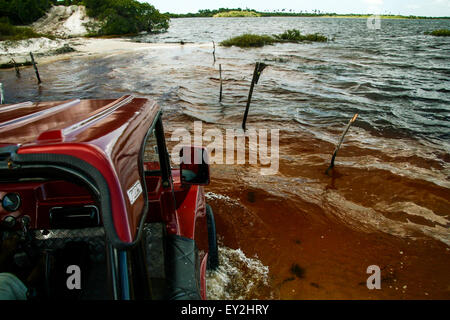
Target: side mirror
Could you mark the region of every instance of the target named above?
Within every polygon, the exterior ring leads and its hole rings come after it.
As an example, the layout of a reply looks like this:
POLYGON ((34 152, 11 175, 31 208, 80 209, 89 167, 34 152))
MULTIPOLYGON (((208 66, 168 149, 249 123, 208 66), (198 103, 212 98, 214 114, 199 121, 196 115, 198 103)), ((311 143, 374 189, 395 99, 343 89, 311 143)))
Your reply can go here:
POLYGON ((208 153, 206 148, 193 146, 183 146, 180 151, 180 172, 181 180, 182 184, 189 185, 208 185, 210 181, 210 177, 208 159, 208 153))

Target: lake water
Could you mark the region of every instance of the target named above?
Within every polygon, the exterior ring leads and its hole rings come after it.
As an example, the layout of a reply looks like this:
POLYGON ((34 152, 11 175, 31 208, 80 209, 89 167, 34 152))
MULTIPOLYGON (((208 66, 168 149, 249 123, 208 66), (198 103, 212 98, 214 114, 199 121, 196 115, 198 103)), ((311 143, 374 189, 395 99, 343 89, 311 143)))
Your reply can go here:
POLYGON ((449 252, 450 234, 450 38, 423 35, 425 31, 450 27, 450 20, 382 20, 380 30, 369 29, 365 19, 307 18, 193 18, 173 19, 168 33, 134 38, 130 41, 178 43, 120 55, 114 54, 90 58, 77 58, 39 66, 43 85, 37 88, 31 67, 25 70, 21 79, 16 79, 13 72, 0 72, 8 102, 114 97, 129 93, 158 100, 165 110, 168 134, 181 125, 193 131, 193 120, 202 120, 204 128, 240 128, 255 61, 268 64, 255 88, 248 120, 248 128, 280 129, 280 169, 277 175, 261 176, 257 167, 250 165, 213 165, 210 202, 215 210, 219 233, 225 245, 243 251, 269 267, 270 285, 236 296, 247 298, 259 297, 268 298, 450 298, 449 252), (218 42, 243 33, 273 34, 296 28, 305 33, 322 33, 332 40, 326 43, 281 44, 249 49, 219 47, 218 42), (366 268, 373 263, 386 269, 385 290, 370 293, 365 286, 366 268), (356 112, 359 116, 350 130, 336 160, 336 167, 331 176, 325 174, 334 146, 346 124, 356 112), (219 104, 219 63, 222 67, 223 101, 219 104), (216 43, 214 64, 212 40, 216 43))

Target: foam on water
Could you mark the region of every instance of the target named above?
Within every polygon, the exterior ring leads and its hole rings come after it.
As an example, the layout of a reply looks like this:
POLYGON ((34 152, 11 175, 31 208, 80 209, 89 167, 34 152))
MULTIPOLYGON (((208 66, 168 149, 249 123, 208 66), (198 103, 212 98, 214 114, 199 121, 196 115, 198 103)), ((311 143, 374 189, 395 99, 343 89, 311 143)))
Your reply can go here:
POLYGON ((256 258, 250 258, 245 255, 241 249, 233 249, 219 245, 219 266, 217 270, 213 271, 208 271, 207 276, 207 299, 212 300, 232 300, 253 299, 258 298, 260 294, 269 290, 269 268, 256 258))
POLYGON ((218 194, 211 192, 207 192, 206 194, 205 192, 205 197, 209 200, 220 200, 233 204, 239 204, 239 202, 230 198, 229 196, 218 194))

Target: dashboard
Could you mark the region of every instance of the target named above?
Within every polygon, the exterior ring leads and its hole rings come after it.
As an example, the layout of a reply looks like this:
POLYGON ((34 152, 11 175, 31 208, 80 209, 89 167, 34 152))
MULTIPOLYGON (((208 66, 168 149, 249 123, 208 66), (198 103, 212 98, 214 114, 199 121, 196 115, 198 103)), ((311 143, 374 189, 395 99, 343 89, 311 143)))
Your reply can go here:
POLYGON ((100 225, 101 221, 99 211, 93 199, 88 190, 76 184, 65 181, 37 181, 38 182, 4 183, 1 185, 0 194, 1 203, 0 210, 0 220, 3 228, 12 229, 17 228, 20 221, 25 217, 29 222, 29 227, 33 229, 49 229, 56 228, 96 226, 100 225))

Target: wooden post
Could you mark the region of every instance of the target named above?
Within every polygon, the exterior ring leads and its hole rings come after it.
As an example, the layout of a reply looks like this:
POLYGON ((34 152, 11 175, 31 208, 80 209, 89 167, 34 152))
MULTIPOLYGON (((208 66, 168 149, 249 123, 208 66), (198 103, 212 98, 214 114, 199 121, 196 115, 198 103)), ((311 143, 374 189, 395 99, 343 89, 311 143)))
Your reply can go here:
POLYGON ((4 84, 0 83, 0 104, 4 104, 4 94, 3 85, 4 84))
POLYGON ((220 86, 219 101, 220 103, 222 100, 222 79, 221 72, 222 72, 221 68, 221 64, 219 64, 219 70, 220 82, 220 86))
POLYGON ((255 65, 255 67, 251 84, 249 92, 248 97, 246 108, 242 124, 242 127, 245 132, 246 129, 246 122, 248 114, 250 104, 254 87, 254 85, 258 83, 259 77, 264 69, 267 65, 263 63, 257 62, 255 65))
POLYGON ((212 51, 214 61, 213 63, 214 65, 216 61, 215 52, 215 42, 213 41, 212 40, 213 44, 213 53, 212 51))
POLYGON ((41 82, 41 81, 38 70, 37 65, 34 59, 32 52, 30 52, 30 55, 33 66, 35 70, 36 75, 38 82, 39 85, 41 82))
POLYGON ((15 60, 12 57, 11 61, 13 64, 15 69, 16 75, 16 77, 19 78, 21 77, 20 70, 15 60))
POLYGON ((329 167, 327 169, 325 173, 328 174, 329 170, 331 170, 334 166, 334 162, 338 151, 344 139, 344 138, 348 131, 350 127, 356 119, 358 117, 358 113, 357 112, 349 122, 346 127, 337 145, 336 146, 332 156, 331 163, 329 167))

